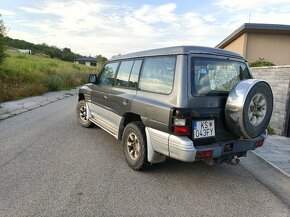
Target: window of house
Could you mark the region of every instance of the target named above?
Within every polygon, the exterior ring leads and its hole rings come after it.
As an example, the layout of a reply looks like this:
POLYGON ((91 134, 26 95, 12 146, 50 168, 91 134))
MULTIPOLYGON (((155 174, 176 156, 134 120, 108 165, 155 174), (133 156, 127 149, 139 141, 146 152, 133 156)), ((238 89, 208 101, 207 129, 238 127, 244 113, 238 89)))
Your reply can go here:
POLYGON ((139 87, 140 90, 164 94, 169 94, 172 92, 173 86, 174 75, 176 62, 176 56, 167 56, 165 57, 155 57, 145 58, 144 63, 144 65, 140 76, 139 87))
POLYGON ((98 84, 101 85, 112 85, 114 83, 116 70, 119 64, 119 62, 114 62, 106 64, 102 71, 101 70, 100 76, 98 80, 98 84))

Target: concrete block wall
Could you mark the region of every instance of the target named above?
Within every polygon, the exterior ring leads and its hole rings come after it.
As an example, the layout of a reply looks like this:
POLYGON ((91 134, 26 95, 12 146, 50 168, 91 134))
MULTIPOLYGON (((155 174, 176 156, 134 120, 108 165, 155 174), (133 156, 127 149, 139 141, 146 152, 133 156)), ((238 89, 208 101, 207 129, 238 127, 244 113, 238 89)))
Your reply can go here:
POLYGON ((263 79, 269 83, 272 89, 274 98, 274 102, 273 113, 272 118, 270 122, 270 126, 275 129, 276 133, 280 135, 287 135, 287 129, 285 129, 288 122, 288 115, 287 117, 288 111, 289 100, 290 92, 290 65, 285 66, 278 66, 264 67, 250 68, 251 72, 254 78, 263 79))

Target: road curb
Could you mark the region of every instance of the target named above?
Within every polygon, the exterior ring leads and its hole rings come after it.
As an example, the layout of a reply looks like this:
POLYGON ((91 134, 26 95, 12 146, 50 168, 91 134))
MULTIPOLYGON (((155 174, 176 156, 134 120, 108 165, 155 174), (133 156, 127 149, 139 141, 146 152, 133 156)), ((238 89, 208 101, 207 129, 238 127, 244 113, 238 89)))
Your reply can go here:
POLYGON ((277 166, 264 158, 263 156, 259 154, 254 151, 251 152, 256 155, 258 157, 263 160, 271 166, 276 169, 283 174, 288 177, 289 177, 290 180, 290 174, 289 174, 282 169, 277 166))
MULTIPOLYGON (((35 109, 52 103, 58 101, 74 96, 78 94, 78 91, 76 91, 76 88, 74 88, 63 93, 63 95, 59 96, 54 97, 56 98, 50 99, 48 101, 48 97, 46 101, 44 100, 26 107, 25 108, 21 108, 10 111, 1 115, 0 116, 0 121, 17 115, 25 112, 30 111, 35 109)), ((48 92, 50 93, 46 93, 43 95, 37 97, 41 97, 45 98, 45 94, 57 93, 57 92, 48 92)), ((21 99, 23 100, 31 98, 29 96, 28 98, 21 99)), ((14 102, 21 101, 21 100, 18 100, 14 102)), ((63 92, 64 91, 59 91, 59 92, 63 92)), ((8 103, 10 102, 5 102, 8 103)), ((3 104, 5 104, 4 102, 3 104)))
POLYGON ((273 167, 270 163, 259 156, 255 153, 251 151, 245 159, 241 159, 241 165, 259 181, 264 185, 279 198, 290 208, 290 178, 283 173, 275 167, 273 167))

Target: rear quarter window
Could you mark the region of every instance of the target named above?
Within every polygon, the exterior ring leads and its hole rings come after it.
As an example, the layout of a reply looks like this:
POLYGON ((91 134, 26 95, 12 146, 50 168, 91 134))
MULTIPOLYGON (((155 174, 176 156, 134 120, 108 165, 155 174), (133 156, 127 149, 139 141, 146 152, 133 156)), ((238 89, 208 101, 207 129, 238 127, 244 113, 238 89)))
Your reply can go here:
POLYGON ((167 56, 165 57, 151 57, 145 58, 143 65, 143 68, 141 72, 139 84, 139 90, 157 93, 164 94, 170 94, 172 91, 173 87, 173 83, 175 71, 176 60, 176 56, 167 56))

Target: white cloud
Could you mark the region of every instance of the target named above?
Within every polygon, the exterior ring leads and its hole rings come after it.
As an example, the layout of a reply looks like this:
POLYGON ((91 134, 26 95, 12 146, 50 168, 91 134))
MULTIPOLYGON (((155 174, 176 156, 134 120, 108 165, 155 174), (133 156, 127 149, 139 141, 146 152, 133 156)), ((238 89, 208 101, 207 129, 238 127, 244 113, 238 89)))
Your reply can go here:
POLYGON ((199 18, 194 12, 190 12, 180 15, 175 12, 176 4, 172 3, 160 5, 155 7, 151 5, 144 5, 136 9, 124 6, 100 1, 94 2, 74 0, 60 3, 50 2, 40 8, 18 7, 23 11, 30 14, 41 15, 43 19, 37 20, 28 20, 21 25, 37 29, 41 33, 33 38, 39 43, 46 42, 61 47, 68 47, 77 52, 94 54, 101 53, 109 57, 119 53, 125 53, 144 49, 148 49, 165 45, 196 44, 208 42, 205 38, 210 31, 211 33, 211 27, 207 27, 203 22, 211 22, 215 19, 209 15, 203 19, 199 18))
POLYGON ((22 39, 22 41, 25 37, 25 40, 32 42, 36 41, 36 38, 32 35, 28 33, 22 31, 18 31, 16 30, 10 29, 8 33, 9 36, 16 39, 22 39))
POLYGON ((150 5, 144 5, 139 9, 134 12, 134 17, 139 19, 145 23, 155 23, 159 22, 166 23, 174 22, 176 19, 176 14, 175 16, 174 11, 176 8, 176 4, 172 3, 168 3, 170 4, 166 4, 155 7, 150 5))
POLYGON ((0 15, 5 16, 11 16, 12 17, 16 15, 16 13, 15 12, 10 10, 6 10, 0 9, 0 15))
MULTIPOLYGON (((238 2, 227 0, 219 0, 211 6, 213 13, 206 13, 192 9, 182 13, 177 13, 176 9, 178 5, 174 3, 170 3, 157 5, 142 5, 136 8, 118 3, 112 3, 102 0, 70 0, 64 1, 48 0, 39 7, 28 7, 18 6, 23 15, 14 18, 10 23, 22 28, 16 29, 12 28, 8 35, 36 43, 46 43, 50 45, 55 45, 61 48, 68 47, 74 51, 86 55, 90 54, 93 55, 100 54, 110 57, 115 54, 132 52, 140 50, 155 48, 165 46, 171 46, 191 44, 193 45, 214 46, 224 39, 228 35, 245 22, 249 21, 249 6, 243 2, 238 2)), ((252 9, 251 22, 287 23, 290 19, 290 13, 289 6, 274 4, 268 0, 263 0, 263 7, 256 7, 262 1, 258 0, 244 0, 251 5, 252 9)), ((283 3, 287 0, 277 0, 277 2, 283 3)))
POLYGON ((252 9, 269 7, 277 5, 284 7, 285 6, 289 6, 290 2, 290 0, 244 0, 240 1, 226 0, 217 0, 215 3, 215 5, 233 10, 249 9, 250 10, 252 9))

